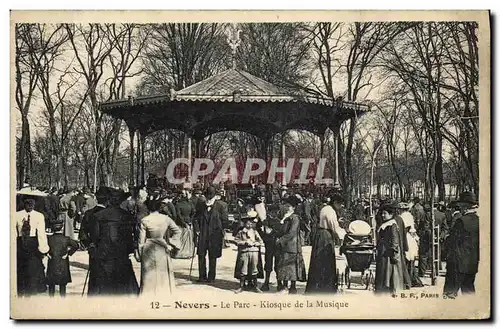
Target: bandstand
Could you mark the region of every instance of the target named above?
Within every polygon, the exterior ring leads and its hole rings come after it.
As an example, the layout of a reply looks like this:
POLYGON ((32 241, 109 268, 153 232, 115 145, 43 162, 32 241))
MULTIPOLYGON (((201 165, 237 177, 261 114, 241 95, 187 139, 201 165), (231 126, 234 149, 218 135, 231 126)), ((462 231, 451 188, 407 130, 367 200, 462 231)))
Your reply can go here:
MULTIPOLYGON (((101 104, 100 110, 111 116, 125 121, 129 131, 131 143, 129 184, 144 184, 144 142, 147 135, 159 130, 168 129, 177 129, 184 132, 188 137, 188 160, 192 165, 193 153, 197 157, 199 143, 205 137, 218 132, 227 131, 242 131, 258 136, 265 145, 269 145, 272 138, 292 129, 312 132, 320 138, 322 154, 326 129, 331 129, 335 137, 335 162, 334 179, 335 185, 339 186, 338 137, 341 124, 345 121, 365 113, 369 110, 368 106, 357 103, 346 102, 339 99, 324 98, 302 92, 291 92, 237 68, 234 61, 235 48, 233 48, 233 67, 178 91, 173 90, 165 94, 143 96, 111 101, 101 104), (139 161, 140 181, 134 183, 134 174, 135 160, 139 161), (138 146, 141 151, 138 159, 134 159, 134 138, 139 140, 138 146)), ((281 158, 285 159, 285 148, 282 142, 281 158)))

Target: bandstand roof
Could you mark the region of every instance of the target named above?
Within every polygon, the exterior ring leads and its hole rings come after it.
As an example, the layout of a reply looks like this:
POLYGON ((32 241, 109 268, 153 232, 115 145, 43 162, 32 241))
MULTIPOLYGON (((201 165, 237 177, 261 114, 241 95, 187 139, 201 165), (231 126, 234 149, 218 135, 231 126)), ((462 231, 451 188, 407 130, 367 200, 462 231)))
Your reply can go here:
POLYGON ((168 94, 155 95, 111 101, 101 104, 100 109, 111 116, 125 120, 129 127, 140 130, 144 134, 163 129, 179 129, 199 139, 217 132, 233 130, 244 131, 263 138, 268 138, 275 134, 291 129, 305 130, 317 134, 323 134, 327 128, 331 128, 357 115, 360 116, 369 110, 368 106, 356 103, 344 102, 290 91, 263 80, 242 70, 232 68, 178 91, 171 90, 168 94))

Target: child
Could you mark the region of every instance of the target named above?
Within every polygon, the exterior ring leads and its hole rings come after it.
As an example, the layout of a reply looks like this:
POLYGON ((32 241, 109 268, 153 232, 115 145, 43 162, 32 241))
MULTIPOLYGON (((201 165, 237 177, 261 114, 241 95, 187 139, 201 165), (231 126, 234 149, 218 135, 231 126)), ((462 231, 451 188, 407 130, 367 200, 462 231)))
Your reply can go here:
POLYGON ((67 283, 71 282, 71 275, 69 265, 69 256, 73 255, 78 250, 79 246, 78 242, 71 239, 63 234, 63 222, 57 222, 52 225, 53 235, 48 237, 48 242, 50 250, 48 255, 49 259, 48 261, 47 278, 49 289, 49 296, 53 297, 55 293, 55 286, 59 284, 59 289, 61 297, 66 296, 66 287, 67 283))
POLYGON ((254 291, 258 293, 262 293, 257 284, 257 277, 259 273, 258 265, 259 263, 259 254, 260 248, 263 244, 263 241, 254 226, 254 221, 258 220, 256 212, 252 212, 244 219, 245 225, 235 236, 235 241, 238 246, 238 252, 235 270, 235 277, 239 277, 240 281, 240 287, 234 293, 240 293, 243 291, 246 280, 251 281, 254 291), (251 215, 255 213, 255 217, 251 215))

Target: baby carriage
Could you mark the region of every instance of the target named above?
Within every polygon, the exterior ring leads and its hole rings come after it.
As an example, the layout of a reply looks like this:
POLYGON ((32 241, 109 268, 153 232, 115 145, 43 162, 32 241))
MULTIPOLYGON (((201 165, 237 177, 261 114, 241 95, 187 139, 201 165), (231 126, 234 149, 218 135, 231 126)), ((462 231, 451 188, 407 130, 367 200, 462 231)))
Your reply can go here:
POLYGON ((343 244, 340 249, 340 255, 344 254, 346 258, 347 264, 344 275, 346 285, 348 289, 350 289, 351 283, 351 272, 361 272, 361 280, 367 290, 374 281, 374 275, 373 270, 369 268, 372 263, 375 248, 371 232, 371 228, 369 224, 361 220, 357 220, 350 223, 348 231, 344 238, 343 244))

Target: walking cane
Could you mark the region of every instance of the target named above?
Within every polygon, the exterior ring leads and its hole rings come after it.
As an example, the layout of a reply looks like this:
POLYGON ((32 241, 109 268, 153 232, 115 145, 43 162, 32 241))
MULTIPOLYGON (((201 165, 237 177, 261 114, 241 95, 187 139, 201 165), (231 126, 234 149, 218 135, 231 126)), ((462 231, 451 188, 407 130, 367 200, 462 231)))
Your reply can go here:
POLYGON ((85 291, 86 287, 89 276, 90 270, 90 266, 87 271, 87 272, 83 288, 82 295, 81 295, 83 298, 85 291))
POLYGON ((190 266, 189 277, 190 282, 191 280, 192 270, 193 266, 195 251, 196 251, 196 247, 194 248, 193 249, 193 253, 190 266))

